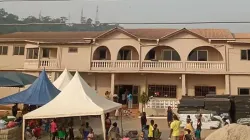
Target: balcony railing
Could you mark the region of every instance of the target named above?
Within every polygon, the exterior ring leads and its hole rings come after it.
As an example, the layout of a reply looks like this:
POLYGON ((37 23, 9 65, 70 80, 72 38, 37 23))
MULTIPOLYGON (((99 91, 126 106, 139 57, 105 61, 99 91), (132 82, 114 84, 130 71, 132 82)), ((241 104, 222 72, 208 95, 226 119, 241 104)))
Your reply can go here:
POLYGON ((137 60, 118 60, 114 61, 108 60, 93 60, 91 63, 91 69, 94 70, 120 70, 118 71, 123 70, 138 70, 139 68, 139 61, 137 60))
POLYGON ((179 61, 153 61, 147 60, 149 61, 143 61, 142 64, 142 70, 174 70, 179 71, 183 70, 184 66, 183 67, 183 62, 179 61))
POLYGON ((58 60, 56 59, 46 59, 42 58, 40 61, 37 59, 26 59, 24 63, 24 68, 27 69, 38 69, 43 68, 54 69, 58 68, 58 60))
POLYGON ((187 61, 186 64, 186 71, 225 71, 225 62, 221 61, 206 61, 208 62, 204 61, 187 61))
POLYGON ((152 61, 146 60, 141 62, 141 66, 138 60, 119 60, 115 61, 107 60, 93 60, 91 63, 91 69, 94 70, 106 71, 105 70, 113 71, 120 70, 118 71, 125 70, 143 70, 147 71, 156 70, 169 71, 167 70, 176 71, 207 71, 218 72, 225 71, 225 63, 222 61, 209 61, 205 62, 197 61, 185 61, 187 62, 179 61, 152 61))

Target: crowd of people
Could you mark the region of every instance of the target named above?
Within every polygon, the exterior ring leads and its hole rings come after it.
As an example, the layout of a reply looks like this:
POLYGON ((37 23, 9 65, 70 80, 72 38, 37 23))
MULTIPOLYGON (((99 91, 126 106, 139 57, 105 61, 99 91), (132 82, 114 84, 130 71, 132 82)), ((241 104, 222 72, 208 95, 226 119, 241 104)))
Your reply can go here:
MULTIPOLYGON (((170 133, 169 138, 171 140, 180 140, 182 136, 183 138, 183 140, 201 140, 201 138, 202 114, 200 114, 197 118, 197 126, 195 127, 193 126, 193 122, 190 117, 190 115, 187 116, 186 121, 186 125, 183 131, 185 132, 182 135, 181 122, 176 114, 174 114, 171 108, 172 107, 168 107, 167 114, 167 125, 168 125, 170 129, 170 133)), ((157 124, 154 123, 154 120, 151 120, 149 125, 147 125, 147 119, 146 114, 147 113, 143 112, 141 118, 141 125, 142 129, 141 140, 160 140, 161 136, 161 133, 159 129, 157 124)))

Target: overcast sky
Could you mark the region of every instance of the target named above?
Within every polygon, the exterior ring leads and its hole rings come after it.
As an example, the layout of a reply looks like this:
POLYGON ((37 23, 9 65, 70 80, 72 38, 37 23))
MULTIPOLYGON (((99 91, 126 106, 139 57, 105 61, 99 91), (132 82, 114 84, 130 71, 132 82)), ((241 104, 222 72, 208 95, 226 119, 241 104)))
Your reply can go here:
MULTIPOLYGON (((6 9, 6 11, 13 13, 21 17, 26 17, 32 15, 38 17, 40 10, 43 16, 47 15, 54 17, 68 16, 70 13, 71 22, 80 22, 81 9, 83 8, 83 13, 85 17, 89 17, 95 19, 96 10, 97 4, 99 7, 99 20, 102 22, 179 22, 202 21, 250 21, 250 0, 72 0, 70 1, 38 2, 4 2, 0 3, 0 7, 6 9)), ((127 25, 126 28, 156 28, 160 27, 171 28, 180 28, 184 27, 189 28, 228 28, 234 32, 250 32, 250 24, 208 24, 204 25, 159 25, 127 25)))

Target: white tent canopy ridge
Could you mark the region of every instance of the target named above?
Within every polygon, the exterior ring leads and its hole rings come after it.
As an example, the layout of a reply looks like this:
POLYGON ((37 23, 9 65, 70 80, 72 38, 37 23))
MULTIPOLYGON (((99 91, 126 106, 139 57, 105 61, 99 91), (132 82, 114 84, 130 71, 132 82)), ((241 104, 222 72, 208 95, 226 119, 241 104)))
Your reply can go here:
POLYGON ((82 78, 77 71, 74 76, 67 86, 52 100, 48 103, 41 107, 31 112, 24 115, 23 119, 31 119, 54 118, 66 117, 77 116, 84 116, 97 115, 101 115, 104 137, 105 139, 105 113, 107 113, 113 111, 122 107, 122 105, 109 100, 102 96, 97 94, 95 90, 88 85, 82 78))
POLYGON ((71 80, 73 76, 71 75, 69 71, 65 68, 65 69, 62 73, 53 83, 56 88, 62 91, 68 84, 71 80))

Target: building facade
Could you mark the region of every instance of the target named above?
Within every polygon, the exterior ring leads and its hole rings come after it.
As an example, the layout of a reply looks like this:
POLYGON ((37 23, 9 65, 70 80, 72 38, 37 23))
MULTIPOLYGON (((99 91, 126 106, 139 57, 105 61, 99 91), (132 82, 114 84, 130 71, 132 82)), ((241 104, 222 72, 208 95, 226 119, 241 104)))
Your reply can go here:
MULTIPOLYGON (((159 102, 150 104, 147 108, 161 108, 168 105, 164 100, 171 100, 176 101, 185 95, 194 96, 204 96, 207 94, 212 94, 223 95, 227 94, 236 95, 250 95, 250 34, 236 34, 224 29, 125 29, 115 28, 105 32, 53 32, 17 33, 2 35, 0 37, 0 70, 5 71, 20 71, 31 74, 36 75, 44 68, 48 71, 48 74, 52 81, 66 68, 72 72, 78 70, 82 76, 98 93, 103 95, 108 90, 112 95, 116 94, 121 98, 126 89, 133 94, 133 101, 135 106, 138 105, 138 95, 145 92, 159 100, 159 102)), ((2 96, 13 93, 18 89, 1 88, 2 96)))

